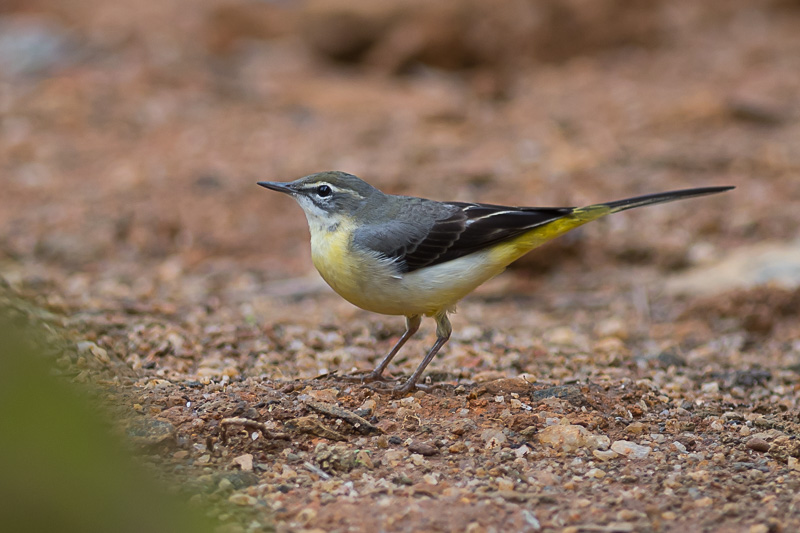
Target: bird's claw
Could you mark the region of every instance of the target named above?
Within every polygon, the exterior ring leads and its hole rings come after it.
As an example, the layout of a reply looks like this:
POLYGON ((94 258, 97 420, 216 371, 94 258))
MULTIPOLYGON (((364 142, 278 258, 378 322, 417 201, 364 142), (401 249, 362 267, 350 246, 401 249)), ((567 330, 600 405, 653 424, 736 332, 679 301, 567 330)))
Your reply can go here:
POLYGON ((394 398, 400 398, 411 392, 417 390, 430 391, 433 386, 418 383, 409 379, 400 384, 391 386, 399 381, 399 378, 388 377, 374 371, 360 372, 339 376, 336 378, 346 381, 359 383, 363 385, 368 389, 381 394, 389 394, 394 398))
POLYGON ((365 387, 375 392, 382 394, 388 394, 395 399, 404 397, 407 394, 418 390, 429 391, 433 388, 430 386, 417 383, 413 383, 408 380, 407 381, 399 385, 392 387, 388 382, 375 382, 365 385, 365 387))
POLYGON ((380 383, 395 382, 396 378, 387 377, 374 371, 367 372, 355 373, 341 376, 337 378, 346 381, 361 383, 365 384, 378 382, 380 383))

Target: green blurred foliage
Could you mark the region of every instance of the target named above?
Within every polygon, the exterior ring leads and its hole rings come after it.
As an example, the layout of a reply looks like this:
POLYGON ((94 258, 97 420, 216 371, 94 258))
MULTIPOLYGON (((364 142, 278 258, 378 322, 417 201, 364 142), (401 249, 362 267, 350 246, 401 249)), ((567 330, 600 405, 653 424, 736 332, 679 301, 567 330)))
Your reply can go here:
POLYGON ((32 324, 22 313, 0 306, 0 522, 3 530, 17 532, 198 532, 213 531, 213 526, 201 510, 191 510, 139 467, 124 446, 111 432, 112 425, 97 407, 92 405, 89 394, 66 380, 52 375, 50 359, 41 354, 45 330, 32 324))

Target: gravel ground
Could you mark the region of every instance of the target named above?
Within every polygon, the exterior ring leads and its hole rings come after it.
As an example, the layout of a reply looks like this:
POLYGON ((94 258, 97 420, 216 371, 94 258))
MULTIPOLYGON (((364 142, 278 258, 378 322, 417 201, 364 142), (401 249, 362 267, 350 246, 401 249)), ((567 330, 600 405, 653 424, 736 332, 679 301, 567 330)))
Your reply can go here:
MULTIPOLYGON (((10 2, 0 21, 28 40, 0 40, 0 158, 5 190, 0 202, 0 262, 4 299, 55 326, 63 340, 53 357, 59 376, 95 385, 147 466, 227 531, 690 531, 763 533, 800 531, 800 294, 797 262, 800 138, 800 10, 796 1, 654 2, 623 8, 616 2, 562 2, 582 40, 568 40, 564 29, 539 32, 537 42, 516 41, 519 3, 503 2, 494 17, 466 1, 441 4, 464 11, 444 46, 420 28, 441 28, 441 14, 401 1, 371 12, 367 3, 311 2, 305 5, 207 1, 117 2, 10 2), (258 179, 289 180, 325 168, 351 171, 387 191, 444 199, 539 205, 577 205, 690 186, 737 185, 731 193, 616 215, 550 243, 465 299, 453 319, 454 335, 426 373, 431 390, 396 399, 337 377, 372 368, 403 332, 403 319, 370 314, 350 306, 322 284, 310 263, 304 217, 289 200, 254 186, 258 179), (760 257, 764 242, 788 252, 759 270, 729 270, 732 255, 760 257), (378 29, 355 44, 341 39, 361 27, 378 29), (344 3, 348 31, 334 31, 344 3), (672 291, 688 278, 693 289, 672 291)), ((389 369, 396 377, 409 375, 433 341, 433 325, 426 321, 389 369)), ((540 20, 549 20, 555 2, 541 2, 540 20)))

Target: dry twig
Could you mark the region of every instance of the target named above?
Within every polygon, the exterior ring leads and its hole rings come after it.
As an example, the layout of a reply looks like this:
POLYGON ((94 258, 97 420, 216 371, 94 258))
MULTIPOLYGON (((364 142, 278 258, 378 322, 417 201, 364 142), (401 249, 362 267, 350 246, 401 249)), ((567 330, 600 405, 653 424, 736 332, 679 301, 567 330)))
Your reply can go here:
POLYGON ((382 433, 382 430, 365 419, 348 410, 342 408, 331 404, 321 402, 307 401, 304 403, 314 410, 323 414, 339 418, 347 422, 363 434, 376 433, 382 433))
POLYGON ((326 480, 331 478, 331 475, 327 473, 311 463, 307 461, 303 463, 304 467, 321 478, 326 480))
POLYGON ((316 417, 310 416, 296 418, 288 423, 296 427, 298 431, 305 433, 311 434, 334 441, 348 441, 347 437, 323 425, 316 417))
POLYGON ((271 431, 264 423, 241 417, 223 418, 220 423, 220 436, 222 444, 227 444, 227 429, 231 426, 239 426, 247 429, 258 430, 266 438, 285 440, 290 440, 290 436, 284 433, 276 432, 271 431))

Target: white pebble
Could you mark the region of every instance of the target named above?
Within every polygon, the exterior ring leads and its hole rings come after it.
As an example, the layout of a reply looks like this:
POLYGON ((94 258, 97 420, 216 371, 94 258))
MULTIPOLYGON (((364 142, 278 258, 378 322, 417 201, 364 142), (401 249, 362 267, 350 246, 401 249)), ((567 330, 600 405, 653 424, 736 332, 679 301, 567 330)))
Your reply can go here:
POLYGON ((619 440, 611 443, 611 450, 632 459, 643 459, 650 453, 651 449, 649 446, 645 446, 639 445, 633 442, 623 440, 619 440))

